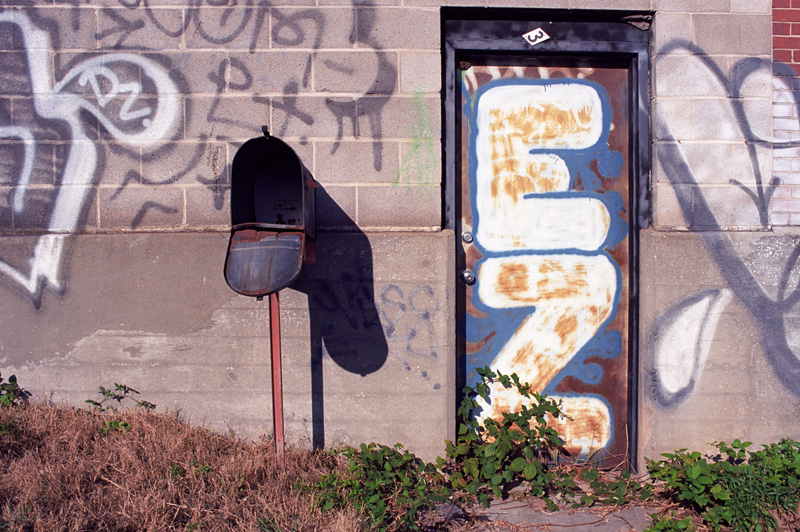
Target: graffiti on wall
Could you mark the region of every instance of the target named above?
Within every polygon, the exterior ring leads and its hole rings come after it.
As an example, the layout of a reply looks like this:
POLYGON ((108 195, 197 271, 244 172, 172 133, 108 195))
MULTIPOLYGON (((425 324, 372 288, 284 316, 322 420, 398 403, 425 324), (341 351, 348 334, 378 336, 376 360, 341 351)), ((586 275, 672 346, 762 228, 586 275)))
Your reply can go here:
MULTIPOLYGON (((608 147, 613 115, 607 91, 601 84, 576 77, 540 75, 543 79, 532 79, 521 70, 522 77, 496 77, 476 90, 463 109, 469 121, 471 231, 480 257, 473 263, 478 282, 472 287, 466 326, 468 358, 467 371, 486 365, 505 374, 517 373, 521 380, 561 401, 563 410, 571 419, 558 427, 571 453, 584 456, 606 447, 614 435, 614 412, 606 395, 577 388, 560 388, 566 379, 594 385, 602 382, 604 370, 592 357, 611 359, 620 356, 623 343, 618 324, 611 326, 617 316, 625 282, 618 258, 610 253, 627 237, 623 197, 612 188, 623 170, 623 154, 608 147)), ((500 418, 504 412, 518 408, 524 398, 499 384, 492 391, 491 404, 483 404, 480 417, 500 418)), ((493 67, 472 67, 466 75, 467 82, 493 67)))
MULTIPOLYGON (((62 58, 58 44, 64 28, 35 8, 2 12, 0 26, 22 36, 26 75, 14 80, 14 96, 30 96, 36 114, 19 119, 0 109, 0 140, 17 142, 21 155, 3 165, 4 181, 13 187, 9 214, 0 213, 14 231, 34 231, 41 234, 31 254, 0 257, 0 276, 27 295, 38 309, 45 289, 62 295, 66 289, 67 236, 80 230, 95 199, 97 184, 117 184, 114 194, 100 200, 114 203, 133 185, 153 187, 152 197, 136 192, 136 211, 127 216, 128 227, 104 226, 114 230, 140 227, 151 213, 176 215, 184 209, 183 198, 161 194, 164 185, 183 183, 203 185, 210 194, 208 209, 223 210, 227 186, 224 142, 259 133, 272 109, 274 134, 297 136, 306 144, 307 127, 315 125, 314 107, 300 97, 312 92, 312 66, 329 28, 324 9, 272 9, 270 2, 248 0, 245 5, 222 8, 216 2, 196 0, 186 9, 153 9, 147 2, 119 0, 119 7, 106 7, 96 12, 100 23, 92 29, 92 37, 115 52, 76 54, 62 76, 58 70, 62 58), (260 51, 274 45, 285 50, 300 49, 304 64, 295 73, 282 74, 280 82, 271 79, 270 70, 255 71, 260 51), (45 165, 42 138, 67 144, 68 155, 55 161, 55 185, 49 193, 41 187, 32 193, 29 185, 34 168, 45 165), (249 50, 250 54, 193 54, 210 46, 249 50), (151 172, 144 171, 140 158, 175 162, 151 172), (235 101, 237 106, 248 101, 248 113, 231 113, 230 104, 235 101), (113 156, 115 176, 107 177, 105 163, 113 156), (203 131, 188 131, 191 120, 203 125, 203 131), (195 101, 195 90, 204 96, 195 101)), ((373 167, 382 168, 383 110, 397 84, 397 69, 374 37, 374 13, 363 3, 351 6, 352 21, 348 42, 373 55, 374 78, 350 96, 332 96, 318 99, 338 126, 330 153, 337 152, 343 138, 369 135, 373 140, 373 167), (367 126, 357 129, 361 118, 367 126)), ((325 66, 341 77, 362 79, 358 65, 325 59, 325 66)), ((82 12, 80 6, 72 8, 72 31, 77 32, 82 12)))
MULTIPOLYGON (((683 216, 688 221, 702 220, 702 240, 726 283, 726 288, 699 292, 681 300, 659 316, 651 340, 654 351, 651 372, 653 398, 663 406, 677 405, 691 394, 700 378, 715 330, 729 301, 736 297, 753 318, 760 335, 761 345, 777 379, 793 394, 800 396, 800 359, 790 344, 787 322, 800 298, 800 289, 796 277, 797 262, 800 257, 800 243, 796 243, 783 264, 778 267, 780 276, 765 285, 775 284, 775 290, 768 290, 754 272, 753 265, 746 262, 720 224, 710 199, 698 184, 698 159, 690 156, 672 131, 678 129, 677 117, 659 111, 657 128, 661 131, 658 158, 675 193, 683 216)), ((797 142, 780 143, 759 134, 742 96, 747 83, 757 83, 757 76, 771 80, 773 65, 772 61, 756 58, 745 58, 734 64, 729 77, 710 57, 690 42, 673 41, 660 50, 658 62, 675 53, 695 61, 693 71, 710 92, 719 95, 727 107, 728 114, 721 114, 717 131, 739 140, 748 155, 748 164, 739 166, 729 183, 739 189, 752 204, 763 227, 769 226, 769 206, 778 178, 764 179, 758 149, 798 146, 797 142)), ((794 103, 800 107, 800 98, 794 103)))
MULTIPOLYGON (((169 136, 180 117, 178 91, 166 71, 152 60, 132 54, 116 53, 88 59, 77 64, 60 80, 55 83, 49 57, 51 46, 48 34, 35 27, 24 13, 15 11, 0 12, 0 24, 12 24, 21 30, 29 71, 31 95, 36 113, 41 119, 63 121, 69 128, 71 147, 62 170, 60 186, 53 205, 46 234, 38 238, 28 272, 23 272, 0 259, 0 273, 26 291, 34 301, 38 301, 46 284, 57 290, 63 288, 58 273, 62 257, 65 236, 76 229, 83 206, 88 199, 89 185, 94 181, 98 157, 96 145, 87 134, 81 114, 88 113, 97 119, 114 138, 129 145, 146 146, 169 136), (154 86, 156 99, 140 100, 143 82, 130 76, 138 72, 154 86)), ((23 125, 14 124, 0 128, 0 137, 21 139, 25 146, 25 158, 13 192, 12 207, 17 214, 26 208, 26 195, 37 150, 37 142, 34 133, 23 125)))

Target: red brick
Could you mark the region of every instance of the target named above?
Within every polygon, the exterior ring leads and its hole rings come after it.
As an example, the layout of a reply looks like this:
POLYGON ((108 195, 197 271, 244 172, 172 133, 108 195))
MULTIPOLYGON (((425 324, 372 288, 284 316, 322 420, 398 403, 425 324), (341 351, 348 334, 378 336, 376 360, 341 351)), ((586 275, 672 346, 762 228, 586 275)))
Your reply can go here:
POLYGON ((773 38, 773 48, 780 49, 800 49, 800 37, 782 37, 778 36, 773 38))
POLYGON ((788 50, 773 50, 773 60, 785 63, 792 62, 792 51, 788 50))
POLYGON ((796 9, 773 9, 773 21, 796 22, 800 22, 800 10, 796 9))
POLYGON ((800 23, 791 23, 790 25, 790 29, 791 35, 800 35, 800 23))
POLYGON ((795 63, 800 63, 800 50, 796 50, 792 51, 792 62, 795 63))
POLYGON ((773 35, 791 35, 792 23, 780 22, 778 23, 773 23, 773 35))
MULTIPOLYGON (((791 6, 791 2, 792 0, 773 0, 772 5, 773 8, 787 8, 791 6)), ((793 0, 795 1, 800 1, 800 0, 793 0)))

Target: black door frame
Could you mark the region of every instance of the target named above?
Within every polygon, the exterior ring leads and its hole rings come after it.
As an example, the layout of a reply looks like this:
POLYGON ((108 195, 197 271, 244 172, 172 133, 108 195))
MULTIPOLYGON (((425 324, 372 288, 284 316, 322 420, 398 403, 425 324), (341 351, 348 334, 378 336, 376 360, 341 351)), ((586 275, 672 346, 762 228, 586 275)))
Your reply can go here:
MULTIPOLYGON (((652 12, 572 10, 457 8, 444 7, 441 12, 443 97, 442 101, 444 181, 443 192, 443 228, 456 230, 460 216, 461 178, 461 129, 459 64, 472 58, 500 57, 504 59, 546 65, 548 61, 568 59, 576 65, 611 62, 629 69, 630 98, 629 103, 630 132, 629 137, 630 199, 629 208, 631 225, 629 229, 630 285, 628 348, 628 428, 629 467, 635 468, 638 462, 638 371, 639 230, 649 226, 651 216, 649 179, 651 167, 650 87, 650 52, 652 12), (543 29, 550 38, 534 45, 529 44, 522 36, 539 28, 543 29)), ((457 325, 457 381, 459 390, 465 381, 465 341, 461 323, 457 325)), ((464 315, 465 290, 462 284, 456 282, 456 317, 464 315)), ((456 271, 464 269, 464 258, 456 239, 456 271)))

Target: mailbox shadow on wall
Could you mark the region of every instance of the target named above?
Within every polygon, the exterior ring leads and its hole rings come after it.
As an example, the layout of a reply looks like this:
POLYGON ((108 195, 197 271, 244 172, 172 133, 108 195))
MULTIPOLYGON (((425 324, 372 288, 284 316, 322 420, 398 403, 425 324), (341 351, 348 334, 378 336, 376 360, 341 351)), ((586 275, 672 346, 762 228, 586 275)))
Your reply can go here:
MULTIPOLYGON (((322 187, 314 182, 310 173, 290 147, 275 136, 253 139, 241 147, 233 161, 231 191, 232 231, 225 271, 228 284, 239 293, 256 297, 288 286, 308 296, 310 331, 310 353, 313 443, 315 447, 325 447, 323 359, 327 356, 347 372, 365 376, 380 369, 388 357, 388 346, 375 303, 372 252, 368 238, 322 187), (236 265, 233 260, 237 248, 251 257, 260 252, 265 256, 236 265), (316 202, 318 224, 312 211, 316 202), (262 264, 254 269, 250 264, 262 264), (322 231, 316 233, 317 224, 322 231)), ((288 389, 305 383, 285 382, 288 389)), ((303 357, 291 356, 297 361, 303 357)))
POLYGON ((316 243, 316 263, 305 267, 301 275, 290 288, 308 294, 311 348, 313 445, 320 448, 325 447, 323 380, 323 360, 328 357, 344 370, 363 376, 378 371, 387 360, 388 346, 375 301, 372 251, 368 238, 323 188, 316 188, 320 231, 316 243))

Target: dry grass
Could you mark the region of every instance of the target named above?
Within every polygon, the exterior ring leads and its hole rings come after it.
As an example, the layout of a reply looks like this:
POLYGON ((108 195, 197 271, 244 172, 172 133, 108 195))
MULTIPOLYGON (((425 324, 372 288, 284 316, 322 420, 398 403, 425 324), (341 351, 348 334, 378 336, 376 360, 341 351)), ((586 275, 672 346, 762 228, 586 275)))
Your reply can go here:
POLYGON ((21 407, 0 408, 0 531, 215 531, 304 531, 319 530, 349 532, 362 530, 356 510, 322 512, 314 506, 311 493, 301 486, 315 482, 321 475, 343 467, 327 453, 294 448, 287 449, 285 469, 278 469, 270 441, 248 442, 218 435, 212 431, 191 426, 172 416, 141 411, 101 413, 40 402, 21 407))

